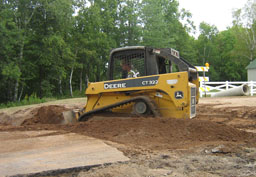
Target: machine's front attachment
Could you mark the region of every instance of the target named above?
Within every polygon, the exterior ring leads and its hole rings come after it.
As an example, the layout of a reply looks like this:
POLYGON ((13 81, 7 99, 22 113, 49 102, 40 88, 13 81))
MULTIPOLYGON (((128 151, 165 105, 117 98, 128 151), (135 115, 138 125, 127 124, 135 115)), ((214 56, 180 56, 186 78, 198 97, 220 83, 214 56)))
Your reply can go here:
POLYGON ((76 109, 70 111, 66 111, 62 113, 63 119, 63 120, 62 124, 66 124, 78 122, 78 118, 80 114, 80 111, 82 110, 76 109))

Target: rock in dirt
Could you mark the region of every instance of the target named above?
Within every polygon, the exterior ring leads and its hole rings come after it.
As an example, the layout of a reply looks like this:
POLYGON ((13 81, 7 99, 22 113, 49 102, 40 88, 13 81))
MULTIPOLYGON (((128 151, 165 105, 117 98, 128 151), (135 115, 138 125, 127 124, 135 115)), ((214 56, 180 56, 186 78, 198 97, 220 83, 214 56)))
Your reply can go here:
POLYGON ((220 145, 216 147, 211 150, 212 153, 229 153, 225 150, 225 146, 224 145, 220 145))

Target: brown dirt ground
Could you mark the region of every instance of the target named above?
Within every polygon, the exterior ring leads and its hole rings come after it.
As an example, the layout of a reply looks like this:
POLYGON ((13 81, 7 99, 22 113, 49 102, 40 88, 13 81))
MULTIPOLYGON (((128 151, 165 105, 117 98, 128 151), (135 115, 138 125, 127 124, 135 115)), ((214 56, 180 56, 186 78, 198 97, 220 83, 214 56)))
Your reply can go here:
MULTIPOLYGON (((111 117, 103 118, 99 116, 86 122, 82 122, 65 125, 61 125, 63 118, 61 113, 67 110, 66 105, 46 105, 39 107, 24 110, 31 113, 21 118, 17 118, 17 113, 21 114, 23 110, 17 111, 11 114, 0 112, 0 131, 4 131, 47 130, 57 130, 59 134, 72 132, 102 139, 116 146, 136 162, 131 162, 137 164, 143 159, 148 158, 147 152, 153 152, 157 151, 161 153, 172 150, 192 150, 194 154, 200 146, 205 148, 222 146, 222 151, 232 152, 239 154, 241 149, 248 148, 256 148, 256 105, 254 105, 256 101, 255 97, 250 98, 246 97, 244 103, 242 98, 235 100, 232 98, 221 99, 219 100, 210 98, 201 100, 197 108, 197 117, 191 120, 178 119, 129 117, 111 117), (138 157, 146 153, 146 157, 138 157), (236 102, 240 99, 240 105, 236 102), (234 100, 236 104, 231 104, 234 100), (253 102, 250 105, 249 101, 253 102), (226 148, 229 150, 224 150, 226 148)), ((227 170, 234 176, 241 176, 240 172, 233 173, 234 169, 226 169, 221 165, 217 168, 224 168, 223 171, 218 172, 219 176, 226 175, 227 170)), ((100 173, 85 173, 91 177, 96 174, 103 177, 108 172, 104 171, 100 173)), ((150 158, 154 164, 159 162, 159 156, 150 158)), ((195 176, 209 176, 208 172, 204 175, 205 168, 200 173, 195 176)), ((253 162, 256 166, 256 155, 252 155, 253 162)), ((235 161, 231 166, 237 163, 240 158, 239 159, 231 158, 235 161)), ((181 169, 180 169, 178 176, 187 170, 181 169)), ((256 169, 254 169, 252 175, 256 174, 256 169)), ((185 158, 189 163, 194 163, 185 158)), ((118 173, 110 173, 112 176, 118 173)), ((133 173, 129 173, 133 176, 137 176, 133 173)), ((246 159, 248 155, 242 157, 246 159)), ((215 163, 219 158, 211 163, 215 163)), ((136 171, 140 168, 136 166, 136 171)), ((183 176, 191 176, 189 175, 180 175, 183 176)), ((171 159, 167 162, 171 163, 171 159)), ((251 176, 249 175, 241 175, 244 176, 251 176)), ((145 174, 152 174, 150 172, 145 174)), ((125 168, 131 169, 125 166, 125 168)), ((105 169, 113 168, 111 167, 105 169)))
MULTIPOLYGON (((256 135, 248 132, 236 129, 237 126, 245 128, 252 127, 254 124, 246 125, 248 124, 238 125, 231 122, 236 116, 245 119, 255 119, 254 111, 250 108, 244 109, 247 116, 243 118, 244 112, 241 116, 239 111, 229 111, 226 109, 211 110, 209 115, 204 115, 205 111, 211 109, 206 105, 198 107, 198 117, 192 120, 186 119, 155 118, 129 117, 109 117, 102 119, 98 117, 95 121, 92 119, 88 121, 65 125, 60 125, 63 119, 62 112, 67 111, 67 109, 63 106, 51 105, 49 106, 43 106, 32 111, 34 117, 24 120, 20 127, 2 127, 2 131, 8 129, 9 131, 18 129, 23 130, 45 129, 50 130, 58 130, 76 133, 94 137, 101 139, 123 144, 128 146, 148 148, 153 150, 160 149, 168 149, 187 148, 207 142, 214 142, 219 141, 228 142, 251 143, 256 142, 256 135), (218 115, 214 115, 215 112, 218 112, 218 115), (217 116, 221 115, 221 119, 217 116)), ((7 119, 10 117, 6 116, 1 119, 7 119)))
MULTIPOLYGON (((226 125, 202 120, 188 120, 152 118, 130 118, 126 119, 120 118, 108 118, 108 120, 91 120, 87 122, 84 122, 67 125, 32 125, 31 123, 24 125, 19 129, 26 130, 31 130, 35 129, 39 130, 59 130, 81 134, 94 137, 101 139, 119 143, 130 146, 147 148, 152 150, 163 149, 171 149, 184 148, 201 144, 205 142, 212 142, 219 141, 228 142, 251 143, 256 142, 256 135, 230 127, 226 125)), ((41 122, 46 122, 42 121, 36 121, 36 123, 41 122)), ((51 120, 50 123, 55 122, 51 120)))
MULTIPOLYGON (((203 142, 215 141, 242 142, 256 142, 256 137, 254 134, 239 130, 234 128, 239 128, 248 129, 256 127, 256 111, 255 107, 234 107, 214 108, 213 105, 205 104, 200 104, 198 108, 197 118, 190 120, 178 119, 162 118, 120 117, 108 117, 103 119, 99 118, 95 120, 91 119, 90 121, 66 125, 60 125, 63 120, 62 112, 69 110, 63 106, 53 105, 39 107, 31 110, 32 118, 26 119, 21 123, 21 127, 18 129, 59 129, 63 130, 91 136, 128 145, 135 145, 157 149, 174 148, 193 144, 197 145, 203 142)), ((0 123, 7 125, 13 124, 14 120, 10 120, 10 116, 0 112, 1 121, 0 123)), ((17 127, 12 127, 11 129, 19 128, 17 127)))

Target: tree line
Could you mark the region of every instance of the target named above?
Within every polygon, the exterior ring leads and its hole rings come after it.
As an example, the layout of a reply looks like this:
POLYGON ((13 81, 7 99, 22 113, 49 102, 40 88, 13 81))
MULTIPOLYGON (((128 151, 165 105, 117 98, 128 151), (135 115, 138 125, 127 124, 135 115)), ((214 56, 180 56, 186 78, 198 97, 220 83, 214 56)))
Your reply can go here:
POLYGON ((255 56, 256 38, 255 34, 256 26, 255 20, 256 6, 252 0, 247 1, 246 6, 233 12, 233 26, 224 31, 219 32, 216 26, 202 22, 199 27, 200 33, 197 39, 192 34, 196 29, 191 19, 192 14, 184 9, 179 10, 179 0, 1 0, 0 6, 0 103, 6 103, 12 101, 19 101, 32 94, 42 98, 68 95, 73 96, 73 90, 83 93, 88 82, 106 80, 107 64, 110 50, 117 47, 142 45, 163 48, 167 47, 177 49, 183 57, 194 65, 202 65, 206 62, 210 62, 210 79, 214 81, 231 80, 229 81, 247 80, 245 67, 255 56))

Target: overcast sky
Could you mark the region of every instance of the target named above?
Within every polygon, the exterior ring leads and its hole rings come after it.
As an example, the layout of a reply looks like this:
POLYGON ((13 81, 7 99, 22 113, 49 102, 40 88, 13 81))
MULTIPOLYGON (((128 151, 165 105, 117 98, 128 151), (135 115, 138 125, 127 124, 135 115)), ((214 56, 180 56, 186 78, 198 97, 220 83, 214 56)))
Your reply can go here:
POLYGON ((232 11, 235 9, 242 8, 246 4, 247 0, 178 0, 180 5, 180 8, 184 8, 192 13, 192 19, 198 31, 200 22, 204 21, 205 22, 211 25, 213 25, 217 26, 218 30, 221 31, 225 30, 227 27, 232 25, 232 11))

